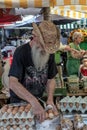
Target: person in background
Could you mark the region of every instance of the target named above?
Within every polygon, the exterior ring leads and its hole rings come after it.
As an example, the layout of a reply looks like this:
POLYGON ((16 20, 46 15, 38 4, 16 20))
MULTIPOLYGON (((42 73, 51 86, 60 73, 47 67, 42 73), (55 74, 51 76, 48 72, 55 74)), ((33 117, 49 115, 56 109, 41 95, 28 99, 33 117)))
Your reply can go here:
POLYGON ((58 82, 57 87, 64 87, 63 75, 63 71, 62 67, 63 61, 61 57, 61 53, 64 52, 71 51, 71 50, 70 46, 65 44, 64 46, 60 41, 60 45, 58 50, 55 54, 55 61, 57 66, 58 72, 57 76, 56 74, 56 79, 58 79, 57 82, 58 82))
POLYGON ((19 47, 16 50, 13 57, 13 61, 9 72, 9 79, 10 97, 10 102, 12 103, 23 102, 25 101, 31 104, 32 106, 33 112, 35 115, 41 122, 45 120, 46 118, 46 112, 44 108, 41 105, 38 99, 42 97, 44 92, 46 91, 47 93, 47 99, 46 104, 49 105, 49 104, 52 105, 54 111, 58 111, 57 110, 54 104, 53 97, 54 92, 56 83, 55 84, 55 79, 54 79, 57 73, 57 69, 56 67, 54 53, 58 50, 60 42, 60 35, 59 31, 54 24, 50 21, 43 21, 37 26, 34 22, 33 25, 33 29, 32 33, 33 37, 31 41, 30 42, 19 47))
POLYGON ((74 32, 73 37, 72 35, 73 42, 68 45, 71 47, 71 51, 68 51, 67 54, 67 60, 66 67, 68 76, 73 75, 77 75, 78 77, 80 62, 80 57, 81 59, 84 54, 85 54, 85 50, 81 50, 80 46, 79 45, 82 41, 83 36, 81 32, 74 32))

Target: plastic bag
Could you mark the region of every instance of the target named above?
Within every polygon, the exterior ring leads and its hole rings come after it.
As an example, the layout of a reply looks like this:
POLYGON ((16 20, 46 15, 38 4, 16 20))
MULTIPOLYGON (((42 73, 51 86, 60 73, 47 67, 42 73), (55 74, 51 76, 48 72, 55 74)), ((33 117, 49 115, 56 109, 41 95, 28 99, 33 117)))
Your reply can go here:
POLYGON ((45 121, 41 123, 38 121, 36 121, 36 130, 56 130, 57 127, 59 123, 59 117, 57 117, 51 120, 45 120, 45 121))

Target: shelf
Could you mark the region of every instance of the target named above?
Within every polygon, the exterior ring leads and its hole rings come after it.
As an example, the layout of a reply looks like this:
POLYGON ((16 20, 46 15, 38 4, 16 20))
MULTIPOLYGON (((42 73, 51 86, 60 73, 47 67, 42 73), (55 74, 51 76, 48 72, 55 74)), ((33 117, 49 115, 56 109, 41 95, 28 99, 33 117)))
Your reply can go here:
POLYGON ((87 93, 67 93, 67 96, 87 96, 87 93))

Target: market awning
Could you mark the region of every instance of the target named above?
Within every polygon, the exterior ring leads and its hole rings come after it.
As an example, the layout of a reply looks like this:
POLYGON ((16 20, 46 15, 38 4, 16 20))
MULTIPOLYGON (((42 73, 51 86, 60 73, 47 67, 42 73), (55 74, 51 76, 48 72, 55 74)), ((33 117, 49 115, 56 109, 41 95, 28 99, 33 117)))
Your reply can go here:
POLYGON ((21 7, 25 8, 30 7, 48 7, 52 4, 50 3, 54 0, 0 0, 0 8, 13 8, 17 7, 15 8, 19 7, 17 8, 21 7))
POLYGON ((59 6, 72 5, 87 5, 87 0, 53 0, 54 7, 55 6, 59 6))
POLYGON ((74 5, 87 5, 87 0, 0 0, 0 8, 10 8, 21 7, 25 8, 30 7, 46 7, 55 6, 59 6, 74 5))
POLYGON ((58 6, 52 7, 56 10, 69 10, 78 11, 82 13, 87 13, 87 6, 85 5, 67 5, 63 6, 58 6))
POLYGON ((87 18, 87 13, 83 13, 76 11, 63 9, 57 9, 53 8, 52 10, 51 8, 51 14, 55 14, 68 17, 71 18, 77 18, 75 19, 83 18, 87 18))

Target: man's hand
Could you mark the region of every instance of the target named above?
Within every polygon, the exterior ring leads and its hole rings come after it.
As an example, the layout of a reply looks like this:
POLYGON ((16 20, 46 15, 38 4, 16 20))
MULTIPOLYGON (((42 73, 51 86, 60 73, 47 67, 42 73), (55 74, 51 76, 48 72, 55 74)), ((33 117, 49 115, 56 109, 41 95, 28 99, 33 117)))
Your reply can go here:
POLYGON ((36 103, 35 101, 32 105, 33 112, 37 119, 41 122, 43 122, 46 118, 46 113, 44 109, 37 100, 36 103))
POLYGON ((52 101, 47 101, 47 105, 51 105, 53 107, 53 111, 55 115, 58 115, 58 111, 55 105, 52 101))

